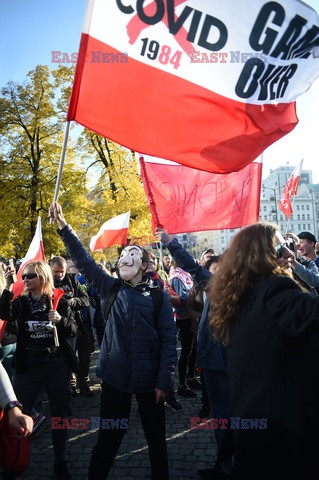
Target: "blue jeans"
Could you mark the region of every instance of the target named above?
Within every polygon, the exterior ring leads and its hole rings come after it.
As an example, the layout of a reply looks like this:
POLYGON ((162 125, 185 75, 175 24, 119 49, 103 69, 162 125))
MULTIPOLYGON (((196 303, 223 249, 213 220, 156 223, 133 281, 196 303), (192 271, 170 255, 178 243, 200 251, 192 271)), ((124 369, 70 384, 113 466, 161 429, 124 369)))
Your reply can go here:
MULTIPOLYGON (((230 414, 229 396, 228 387, 228 379, 227 372, 204 369, 204 374, 207 392, 209 400, 212 418, 223 419, 228 419, 230 414)), ((215 436, 218 448, 219 450, 225 435, 226 429, 218 428, 214 430, 215 432, 215 436)))
POLYGON ((11 381, 12 381, 13 376, 14 372, 13 363, 13 359, 16 349, 16 343, 12 343, 1 347, 0 350, 0 361, 3 365, 6 370, 11 381))

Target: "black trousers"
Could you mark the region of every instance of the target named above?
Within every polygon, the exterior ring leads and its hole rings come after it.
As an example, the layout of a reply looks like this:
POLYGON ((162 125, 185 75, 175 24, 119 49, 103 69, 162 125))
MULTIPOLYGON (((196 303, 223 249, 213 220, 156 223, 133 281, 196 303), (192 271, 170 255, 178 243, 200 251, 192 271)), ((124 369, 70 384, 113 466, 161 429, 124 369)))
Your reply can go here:
MULTIPOLYGON (((164 403, 156 404, 155 397, 155 391, 150 393, 136 394, 140 415, 142 425, 148 445, 149 451, 149 457, 151 466, 152 480, 169 480, 167 451, 165 433, 165 410, 164 403)), ((89 469, 89 480, 103 480, 107 478, 123 438, 127 429, 116 428, 112 429, 100 428, 97 443, 94 448, 92 454, 89 469)), ((101 419, 129 419, 131 407, 132 394, 119 391, 115 389, 103 381, 102 389, 100 413, 101 419)), ((123 420, 122 425, 126 423, 123 420)))
POLYGON ((194 340, 194 335, 192 331, 192 322, 190 318, 186 319, 176 319, 176 326, 179 331, 179 337, 181 345, 181 352, 180 357, 178 363, 179 385, 186 385, 186 373, 189 378, 194 378, 195 374, 196 352, 196 346, 194 340))
POLYGON ((77 336, 76 344, 76 348, 79 364, 82 374, 84 378, 89 375, 89 371, 91 360, 91 355, 94 350, 94 339, 91 327, 87 323, 83 322, 82 329, 79 328, 77 336))

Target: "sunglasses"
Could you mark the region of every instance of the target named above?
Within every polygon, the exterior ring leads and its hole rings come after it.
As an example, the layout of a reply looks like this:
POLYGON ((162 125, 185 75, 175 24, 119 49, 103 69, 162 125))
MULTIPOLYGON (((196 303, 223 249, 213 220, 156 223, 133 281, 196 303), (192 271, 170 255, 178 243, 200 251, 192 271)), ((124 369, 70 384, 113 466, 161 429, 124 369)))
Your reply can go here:
POLYGON ((37 278, 39 276, 35 273, 29 273, 25 274, 22 274, 22 280, 24 280, 26 278, 30 280, 31 279, 37 278))

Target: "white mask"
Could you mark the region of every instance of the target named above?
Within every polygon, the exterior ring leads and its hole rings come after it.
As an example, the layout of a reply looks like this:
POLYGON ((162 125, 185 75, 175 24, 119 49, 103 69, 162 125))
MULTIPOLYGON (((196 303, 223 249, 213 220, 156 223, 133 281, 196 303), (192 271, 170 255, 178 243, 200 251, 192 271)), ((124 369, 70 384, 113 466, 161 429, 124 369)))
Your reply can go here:
POLYGON ((134 246, 125 247, 122 251, 118 263, 118 267, 120 276, 123 280, 130 281, 137 274, 141 267, 142 263, 142 257, 143 253, 140 247, 134 245, 134 246))

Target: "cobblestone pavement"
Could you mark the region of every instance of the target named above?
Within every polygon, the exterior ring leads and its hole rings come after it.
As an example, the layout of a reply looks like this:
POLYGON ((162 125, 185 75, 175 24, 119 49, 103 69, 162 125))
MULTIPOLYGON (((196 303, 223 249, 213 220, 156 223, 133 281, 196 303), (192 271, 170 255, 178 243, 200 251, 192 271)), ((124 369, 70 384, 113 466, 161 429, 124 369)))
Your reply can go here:
MULTIPOLYGON (((216 445, 213 430, 190 429, 192 416, 198 416, 198 412, 201 406, 199 391, 196 398, 187 399, 175 396, 182 406, 182 412, 173 412, 170 408, 166 408, 167 439, 170 473, 170 480, 189 480, 198 478, 197 469, 209 468, 213 463, 216 451, 216 445)), ((136 414, 137 406, 135 398, 133 398, 131 415, 129 427, 109 476, 113 480, 124 480, 135 479, 146 480, 151 478, 146 442, 144 436, 139 416, 136 414)), ((48 405, 46 401, 42 413, 46 415, 47 419, 44 425, 32 438, 31 445, 31 461, 27 472, 20 478, 24 480, 54 480, 55 476, 52 471, 53 461, 53 454, 51 440, 51 422, 49 418, 48 405)), ((67 453, 68 467, 73 480, 82 480, 87 479, 87 472, 92 449, 96 441, 97 429, 88 429, 86 430, 69 430, 67 446, 67 453)), ((71 400, 72 415, 68 418, 89 418, 99 416, 100 390, 100 382, 96 377, 94 373, 98 352, 94 352, 91 373, 91 388, 94 392, 94 397, 88 398, 78 395, 71 400)))

